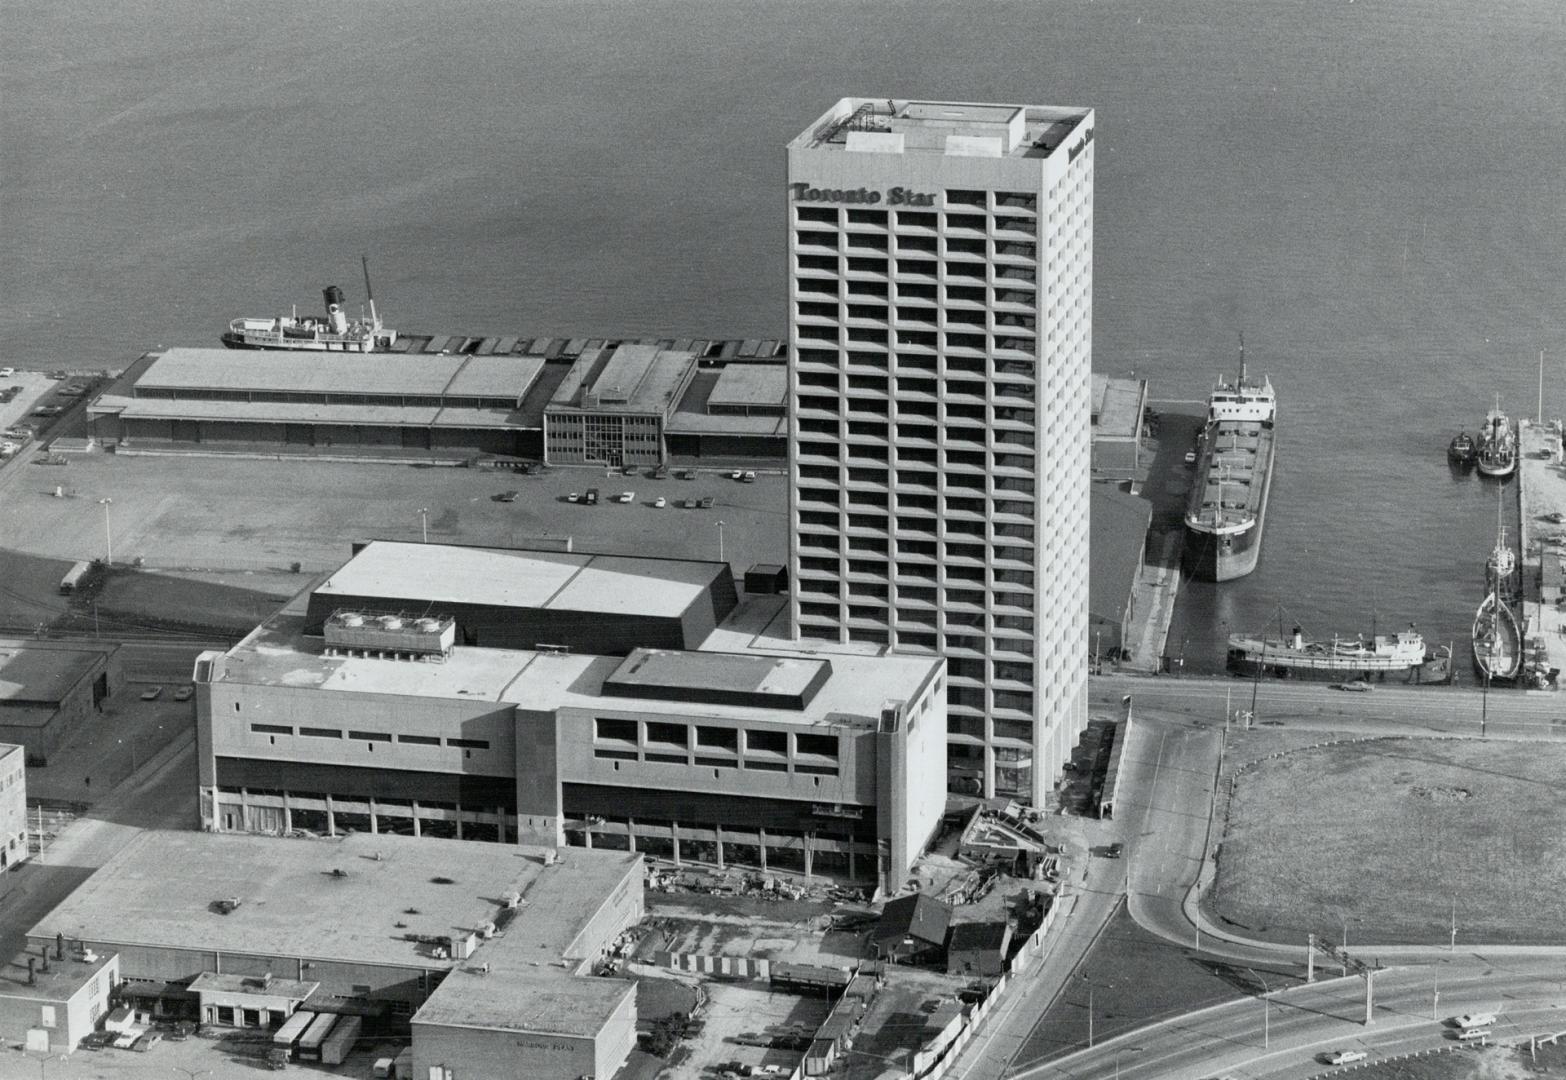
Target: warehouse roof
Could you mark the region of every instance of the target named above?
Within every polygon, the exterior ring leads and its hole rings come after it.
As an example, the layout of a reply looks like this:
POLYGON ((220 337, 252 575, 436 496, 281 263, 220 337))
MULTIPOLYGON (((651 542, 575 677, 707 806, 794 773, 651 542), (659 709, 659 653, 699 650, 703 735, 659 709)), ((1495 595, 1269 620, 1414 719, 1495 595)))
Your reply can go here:
POLYGON ((102 970, 116 960, 117 954, 100 955, 89 961, 73 950, 67 951, 63 958, 56 958, 54 949, 48 949, 47 970, 39 954, 26 951, 19 953, 0 968, 0 998, 15 998, 27 1000, 68 1001, 102 970), (29 982, 28 959, 34 960, 33 981, 29 982))
POLYGON ((466 358, 443 392, 446 396, 495 398, 508 397, 520 402, 537 379, 545 364, 543 357, 471 356, 466 358))
POLYGON ((154 361, 137 381, 137 388, 264 390, 321 393, 397 394, 439 396, 468 358, 457 356, 405 356, 381 353, 357 354, 294 353, 279 351, 237 352, 225 349, 171 348, 154 361))
POLYGON ((457 968, 414 1016, 414 1022, 585 1037, 596 1035, 610 1015, 635 991, 634 982, 587 978, 584 966, 599 943, 582 938, 597 913, 615 903, 633 875, 640 876, 639 855, 593 851, 594 859, 582 859, 583 849, 561 849, 557 865, 543 868, 527 890, 525 912, 474 957, 489 969, 457 968))
POLYGON ((83 679, 105 661, 106 651, 102 649, 83 649, 53 644, 33 645, 17 642, 0 642, 0 700, 14 706, 23 704, 56 705, 83 679))
POLYGON ((365 547, 314 591, 321 596, 416 598, 431 604, 451 603, 671 617, 677 617, 702 596, 726 567, 712 562, 375 541, 365 547))
POLYGON ((1091 395, 1094 438, 1139 439, 1147 389, 1147 381, 1130 378, 1113 378, 1100 374, 1093 374, 1091 382, 1091 395))
POLYGON ((1091 558, 1089 568, 1089 611, 1094 615, 1117 622, 1121 619, 1141 564, 1153 506, 1143 497, 1099 484, 1093 484, 1090 501, 1091 558))
POLYGON ((736 406, 753 405, 783 406, 787 400, 788 377, 786 364, 779 362, 768 363, 730 363, 723 368, 708 398, 708 404, 736 406))
POLYGON ((683 387, 696 366, 695 355, 690 352, 664 349, 648 344, 624 344, 597 350, 584 350, 556 390, 548 408, 614 412, 653 413, 664 416, 672 412, 683 387))
POLYGON ((444 936, 494 920, 498 899, 511 890, 525 893, 542 868, 536 851, 425 837, 355 834, 333 840, 286 839, 259 835, 148 830, 129 838, 117 853, 31 930, 29 937, 52 940, 57 933, 91 942, 265 955, 282 952, 292 956, 394 966, 449 967, 428 945, 407 939, 409 935, 444 936), (231 912, 222 911, 227 900, 239 901, 231 912))

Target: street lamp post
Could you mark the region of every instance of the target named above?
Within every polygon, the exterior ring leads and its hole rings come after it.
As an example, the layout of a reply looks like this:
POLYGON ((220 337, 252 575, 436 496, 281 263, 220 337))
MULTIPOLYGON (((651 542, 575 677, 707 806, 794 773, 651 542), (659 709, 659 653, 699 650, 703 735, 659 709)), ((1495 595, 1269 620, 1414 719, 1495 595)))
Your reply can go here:
POLYGON ((105 566, 112 565, 112 537, 110 523, 110 513, 109 508, 113 501, 111 497, 105 497, 98 500, 104 511, 104 519, 106 546, 105 566))
POLYGON ((428 508, 420 508, 417 512, 421 518, 421 526, 422 542, 428 544, 427 520, 428 508))
POLYGON ((720 561, 725 561, 724 548, 724 531, 725 522, 721 519, 716 522, 716 526, 718 534, 718 553, 720 561))
POLYGON ((1253 968, 1247 968, 1263 987, 1264 992, 1261 998, 1264 1004, 1264 1050, 1270 1049, 1270 989, 1262 976, 1253 968))
POLYGON ((1452 898, 1451 913, 1450 943, 1449 950, 1455 953, 1456 927, 1455 917, 1456 897, 1455 893, 1452 898))

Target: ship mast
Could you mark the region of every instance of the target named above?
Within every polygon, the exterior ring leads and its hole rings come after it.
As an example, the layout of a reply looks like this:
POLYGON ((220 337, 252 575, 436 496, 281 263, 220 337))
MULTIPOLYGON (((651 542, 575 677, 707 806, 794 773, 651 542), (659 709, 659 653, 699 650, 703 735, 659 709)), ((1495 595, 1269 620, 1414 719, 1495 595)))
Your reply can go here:
POLYGON ((366 287, 367 298, 369 306, 371 324, 374 330, 379 330, 381 325, 376 311, 368 269, 367 256, 362 254, 361 260, 366 287))

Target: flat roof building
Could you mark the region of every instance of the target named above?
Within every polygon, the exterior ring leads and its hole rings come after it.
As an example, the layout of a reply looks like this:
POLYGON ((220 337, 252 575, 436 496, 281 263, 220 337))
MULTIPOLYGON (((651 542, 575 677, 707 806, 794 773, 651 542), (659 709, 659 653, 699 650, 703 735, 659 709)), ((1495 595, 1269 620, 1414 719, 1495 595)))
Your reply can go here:
POLYGON ((896 885, 935 830, 944 806, 945 726, 941 659, 826 647, 802 653, 788 637, 777 595, 738 601, 726 563, 374 542, 227 652, 204 654, 197 666, 198 763, 203 824, 221 832, 388 831, 494 841, 622 847, 686 861, 759 865, 896 885), (366 643, 367 620, 345 644, 343 621, 389 610, 408 644, 366 643))
POLYGON ((96 707, 125 681, 115 644, 0 639, 0 742, 20 744, 34 761, 42 764, 84 724, 97 716, 96 707))
POLYGON ((587 1073, 611 1076, 634 1044, 635 984, 588 978, 616 936, 643 916, 641 858, 631 853, 519 848, 508 851, 468 843, 361 833, 329 841, 211 833, 147 831, 138 835, 27 934, 33 948, 53 947, 63 934, 70 955, 118 952, 121 975, 130 983, 155 983, 167 997, 182 997, 203 1023, 275 1029, 296 1008, 408 1018, 413 1026, 415 1061, 465 1064, 459 1075, 510 1075, 524 1057, 536 1076, 572 1080, 587 1073), (526 1039, 553 1047, 546 1054, 526 1039))
POLYGON ((29 858, 26 807, 25 749, 20 745, 0 743, 0 875, 29 858))
POLYGON ((134 453, 143 448, 200 452, 242 451, 253 445, 285 447, 290 453, 372 460, 473 460, 480 457, 611 463, 618 452, 621 464, 780 461, 785 455, 783 398, 760 373, 785 371, 776 340, 493 338, 402 335, 388 353, 244 351, 182 347, 147 353, 87 407, 91 436, 134 453), (708 409, 708 396, 718 381, 732 382, 741 399, 708 409), (546 427, 556 428, 554 444, 546 447, 546 427))
POLYGON ((953 781, 980 781, 985 795, 1013 794, 1042 805, 1086 721, 1092 314, 1093 111, 1081 108, 842 98, 788 145, 787 204, 789 268, 791 619, 801 639, 852 642, 948 657, 949 763, 953 781))
POLYGON ((1141 466, 1141 440, 1148 417, 1147 407, 1148 381, 1131 378, 1115 378, 1095 373, 1092 377, 1092 471, 1096 480, 1121 480, 1134 478, 1141 466))
POLYGON ((120 980, 118 956, 56 952, 52 942, 33 945, 0 967, 0 1044, 19 1047, 42 1054, 70 1054, 107 1011, 111 993, 120 980))

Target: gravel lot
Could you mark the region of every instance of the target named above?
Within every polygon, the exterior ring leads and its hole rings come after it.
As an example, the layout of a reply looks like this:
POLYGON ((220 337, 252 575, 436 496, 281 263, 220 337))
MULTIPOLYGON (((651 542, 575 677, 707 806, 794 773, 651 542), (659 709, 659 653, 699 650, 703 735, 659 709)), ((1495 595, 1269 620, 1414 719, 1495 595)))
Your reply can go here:
POLYGON ((69 455, 69 465, 49 468, 22 459, 0 470, 0 495, 12 512, 0 515, 0 547, 68 559, 101 557, 111 540, 116 562, 143 556, 147 565, 164 568, 285 570, 296 560, 307 570, 330 570, 347 558, 351 541, 371 538, 420 539, 426 516, 429 541, 505 545, 571 537, 578 548, 673 557, 718 558, 720 530, 726 558, 741 569, 757 562, 783 563, 787 558, 786 485, 782 474, 762 474, 755 483, 741 484, 718 472, 700 473, 695 481, 607 475, 599 468, 559 468, 542 477, 464 468, 171 456, 125 456, 96 452, 69 455), (597 487, 604 501, 595 507, 568 503, 566 495, 597 487), (678 508, 674 501, 706 495, 717 501, 709 510, 678 508), (630 505, 606 500, 627 489, 636 493, 630 505), (509 489, 519 493, 514 503, 494 499, 509 489), (106 537, 104 498, 112 498, 106 537), (664 509, 652 505, 660 495, 670 502, 664 509))

